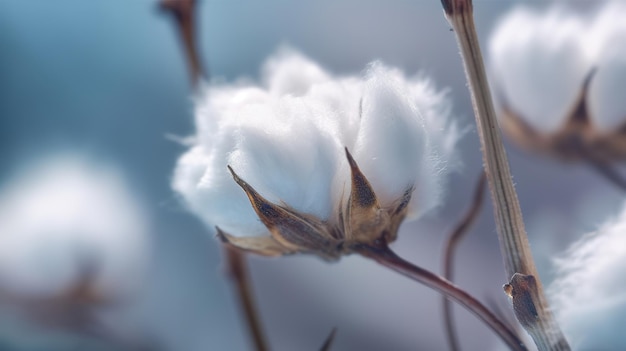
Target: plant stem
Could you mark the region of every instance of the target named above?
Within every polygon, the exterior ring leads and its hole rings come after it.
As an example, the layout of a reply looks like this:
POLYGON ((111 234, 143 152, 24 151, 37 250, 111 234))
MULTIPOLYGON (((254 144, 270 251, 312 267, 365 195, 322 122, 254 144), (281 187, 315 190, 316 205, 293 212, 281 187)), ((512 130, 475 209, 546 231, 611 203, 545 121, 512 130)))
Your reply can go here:
POLYGON ((207 72, 203 69, 196 45, 195 30, 195 11, 197 4, 197 0, 163 0, 159 3, 161 9, 170 13, 174 19, 178 28, 180 36, 186 56, 192 83, 195 88, 199 82, 201 77, 205 76, 207 72))
POLYGON ((337 328, 333 328, 320 349, 320 351, 330 351, 331 348, 335 338, 337 332, 337 328))
MULTIPOLYGON (((570 350, 569 346, 549 309, 531 253, 517 196, 513 185, 506 154, 497 122, 473 18, 473 6, 471 0, 442 0, 446 16, 454 31, 460 48, 471 95, 482 148, 484 162, 493 202, 501 250, 507 275, 512 278, 517 273, 533 277, 536 282, 532 287, 532 299, 526 301, 528 304, 526 313, 537 312, 532 324, 523 326, 532 337, 540 350, 570 350)), ((517 319, 522 320, 521 310, 515 309, 517 319)))
POLYGON ((526 350, 526 348, 518 336, 503 323, 479 301, 463 290, 445 279, 429 271, 415 265, 403 259, 397 255, 390 249, 386 243, 379 243, 377 247, 366 245, 361 245, 354 248, 356 252, 366 257, 370 258, 387 267, 407 277, 425 285, 437 291, 452 300, 462 305, 493 329, 512 350, 526 350))
POLYGON ((247 265, 245 259, 245 254, 236 248, 226 244, 224 246, 228 271, 235 285, 238 295, 239 302, 244 314, 249 331, 252 336, 253 342, 256 350, 260 351, 264 351, 268 350, 267 343, 264 336, 258 314, 254 303, 253 294, 248 274, 247 265))
MULTIPOLYGON (((449 236, 444 247, 443 264, 444 278, 449 281, 453 281, 454 271, 454 267, 453 263, 456 249, 463 236, 468 232, 469 227, 473 224, 479 213, 483 203, 486 178, 483 171, 476 185, 472 203, 470 207, 456 227, 449 236)), ((442 298, 444 320, 446 333, 450 350, 455 351, 460 350, 456 329, 453 318, 453 312, 451 302, 445 295, 442 298)))

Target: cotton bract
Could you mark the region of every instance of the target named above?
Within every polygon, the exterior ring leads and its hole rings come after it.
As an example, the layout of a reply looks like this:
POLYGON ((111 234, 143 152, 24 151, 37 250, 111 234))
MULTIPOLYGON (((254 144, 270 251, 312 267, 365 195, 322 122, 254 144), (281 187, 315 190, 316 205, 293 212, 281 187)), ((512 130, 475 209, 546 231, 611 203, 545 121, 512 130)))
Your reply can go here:
POLYGON ((210 226, 216 226, 233 242, 243 236, 271 235, 272 240, 255 239, 239 246, 270 247, 264 254, 281 254, 297 252, 314 252, 329 258, 344 250, 346 241, 355 240, 366 231, 391 231, 388 238, 394 238, 399 224, 405 217, 415 219, 439 205, 446 176, 458 163, 453 157, 453 149, 460 133, 449 120, 450 106, 444 93, 436 91, 427 79, 407 79, 402 72, 374 62, 359 76, 335 77, 307 58, 290 50, 282 50, 265 64, 261 84, 245 83, 205 85, 196 98, 197 108, 195 115, 197 131, 193 145, 180 159, 174 173, 173 188, 182 195, 186 204, 210 226), (314 234, 303 242, 293 243, 303 238, 290 238, 308 230, 314 234), (268 215, 282 217, 280 224, 268 215), (325 247, 320 254, 319 245, 325 247))

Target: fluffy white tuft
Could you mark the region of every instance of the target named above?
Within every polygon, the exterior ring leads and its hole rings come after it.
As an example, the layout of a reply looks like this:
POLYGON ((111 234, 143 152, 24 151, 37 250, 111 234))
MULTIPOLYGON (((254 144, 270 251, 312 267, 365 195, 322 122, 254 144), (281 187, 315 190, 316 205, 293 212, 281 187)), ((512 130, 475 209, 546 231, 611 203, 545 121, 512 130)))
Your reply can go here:
POLYGON ((565 117, 573 110, 582 90, 584 80, 595 70, 587 95, 587 107, 594 128, 602 132, 612 131, 626 122, 626 101, 621 94, 626 88, 626 23, 623 19, 626 15, 626 4, 619 1, 609 1, 593 15, 584 17, 571 14, 560 5, 554 6, 545 14, 519 7, 503 18, 490 39, 489 47, 491 76, 495 84, 496 97, 525 119, 528 124, 541 132, 550 133, 562 127, 565 117))
POLYGON ((146 217, 136 200, 129 195, 129 190, 117 171, 92 164, 79 157, 64 155, 51 158, 27 169, 2 188, 0 195, 0 281, 5 289, 9 288, 42 295, 59 293, 77 283, 85 262, 93 266, 97 288, 109 292, 125 292, 125 288, 134 287, 147 258, 148 226, 146 217))
POLYGON ((272 201, 285 204, 299 211, 330 220, 347 192, 349 173, 343 148, 348 147, 385 206, 400 198, 408 187, 414 186, 413 200, 409 206, 409 215, 415 218, 439 204, 442 191, 442 180, 457 163, 452 151, 461 133, 450 121, 450 104, 444 93, 438 92, 424 79, 408 79, 400 72, 377 63, 372 65, 363 76, 334 77, 312 61, 292 50, 283 49, 265 64, 260 86, 248 85, 217 85, 206 87, 197 99, 196 122, 198 127, 195 145, 179 159, 172 185, 183 197, 191 209, 209 225, 217 225, 234 235, 259 235, 267 232, 254 213, 244 193, 232 179, 225 166, 230 166, 262 195, 272 201))
POLYGON ((559 323, 568 337, 577 348, 588 350, 606 350, 623 348, 626 344, 626 336, 622 331, 626 321, 626 249, 626 206, 620 216, 602 226, 597 232, 591 233, 572 245, 563 257, 556 260, 558 277, 550 287, 549 292, 559 323))

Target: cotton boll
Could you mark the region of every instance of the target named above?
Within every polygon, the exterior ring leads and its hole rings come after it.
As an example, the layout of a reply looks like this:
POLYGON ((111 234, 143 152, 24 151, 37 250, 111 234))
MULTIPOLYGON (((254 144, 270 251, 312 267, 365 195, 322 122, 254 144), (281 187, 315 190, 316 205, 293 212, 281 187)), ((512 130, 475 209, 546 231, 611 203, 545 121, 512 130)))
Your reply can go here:
POLYGON ((626 208, 624 208, 620 216, 604 225, 596 232, 588 235, 572 245, 565 255, 556 261, 557 275, 558 277, 549 290, 559 323, 573 345, 580 349, 622 349, 626 344, 626 336, 621 332, 626 321, 626 283, 623 279, 626 274, 626 208))
MULTIPOLYGON (((402 72, 374 64, 365 76, 333 77, 308 59, 295 52, 283 50, 264 66, 263 85, 241 84, 209 85, 197 110, 198 134, 194 146, 179 160, 172 184, 175 190, 182 194, 187 205, 211 227, 218 226, 226 233, 238 236, 268 235, 268 231, 259 219, 245 193, 226 169, 229 165, 237 175, 271 203, 291 208, 301 215, 315 218, 324 227, 322 236, 344 227, 338 220, 351 191, 351 173, 343 148, 348 149, 371 184, 381 204, 391 208, 411 188, 415 189, 408 215, 414 218, 436 206, 440 200, 443 180, 451 168, 452 151, 459 134, 449 121, 450 108, 447 99, 424 80, 406 78, 402 72), (428 120, 423 118, 414 103, 421 103, 428 120), (210 117, 213 122, 202 122, 210 117)), ((325 246, 322 256, 336 258, 335 245, 325 246)), ((264 253, 284 252, 275 248, 264 253)))
POLYGON ((117 171, 97 166, 75 156, 58 156, 30 168, 4 187, 0 195, 0 282, 2 289, 42 296, 57 295, 78 284, 85 269, 89 269, 95 286, 90 287, 102 293, 110 294, 126 293, 140 281, 142 267, 147 259, 148 227, 145 215, 135 199, 130 196, 128 188, 117 171))
POLYGON ((421 167, 431 168, 427 152, 428 138, 423 126, 424 120, 413 105, 409 90, 405 83, 395 78, 393 73, 376 63, 371 69, 364 91, 361 123, 355 146, 354 156, 361 169, 372 185, 382 205, 387 207, 400 198, 406 190, 413 186, 417 189, 413 195, 409 211, 413 212, 418 210, 416 203, 420 203, 419 211, 430 205, 420 201, 420 194, 424 187, 430 186, 430 177, 420 177, 421 167))
POLYGON ((507 105, 534 129, 546 133, 554 132, 562 127, 581 92, 584 81, 591 68, 591 63, 579 43, 586 27, 580 19, 570 17, 560 8, 552 9, 548 14, 543 16, 524 8, 517 8, 500 22, 490 40, 489 49, 491 67, 497 86, 502 90, 496 97, 501 96, 507 105))

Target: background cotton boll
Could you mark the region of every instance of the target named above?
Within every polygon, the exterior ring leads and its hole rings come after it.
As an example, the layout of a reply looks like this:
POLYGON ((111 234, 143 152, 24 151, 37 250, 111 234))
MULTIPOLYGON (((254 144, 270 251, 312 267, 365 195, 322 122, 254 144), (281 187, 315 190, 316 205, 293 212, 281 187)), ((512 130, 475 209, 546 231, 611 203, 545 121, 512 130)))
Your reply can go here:
POLYGON ((266 62, 263 68, 263 82, 274 95, 288 95, 301 96, 307 93, 309 89, 312 85, 326 81, 330 79, 327 73, 319 66, 307 58, 295 51, 289 48, 282 48, 279 52, 266 62))
POLYGON ((143 211, 131 196, 121 177, 116 171, 96 166, 82 159, 71 156, 58 156, 30 168, 3 188, 0 197, 0 283, 3 289, 43 296, 62 294, 75 286, 88 268, 93 290, 110 297, 129 292, 140 283, 142 268, 147 259, 148 227, 143 211))
POLYGON ((595 349, 612 350, 623 349, 626 344, 626 337, 622 331, 626 321, 626 256, 626 208, 624 208, 620 216, 604 225, 596 232, 588 235, 572 245, 565 255, 556 261, 557 279, 550 287, 550 292, 559 321, 564 331, 579 349, 595 349))
POLYGON ((495 98, 502 98, 504 103, 515 113, 520 115, 530 126, 542 132, 548 133, 553 132, 560 128, 580 95, 584 80, 592 66, 578 43, 586 28, 583 22, 575 18, 569 18, 562 8, 554 8, 547 14, 540 14, 524 8, 517 8, 501 20, 490 40, 489 49, 491 67, 496 86, 499 90, 495 98))
POLYGON ((354 153, 355 158, 361 169, 372 185, 383 206, 388 206, 400 198, 409 187, 415 186, 416 190, 409 206, 409 212, 423 211, 431 205, 421 199, 420 193, 423 187, 431 185, 431 179, 419 177, 422 167, 430 168, 427 137, 424 127, 424 121, 413 104, 407 85, 386 68, 376 63, 371 69, 363 94, 362 116, 354 153))

